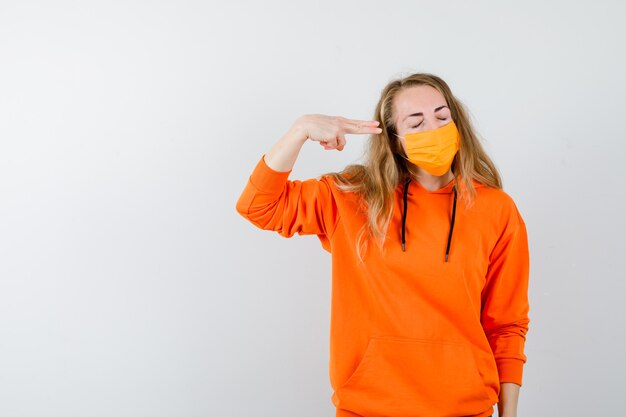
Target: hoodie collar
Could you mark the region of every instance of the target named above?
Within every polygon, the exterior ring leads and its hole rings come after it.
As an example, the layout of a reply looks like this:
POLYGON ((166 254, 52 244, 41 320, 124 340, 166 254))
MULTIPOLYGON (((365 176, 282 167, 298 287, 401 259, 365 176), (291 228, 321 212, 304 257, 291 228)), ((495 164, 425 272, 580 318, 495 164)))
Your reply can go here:
MULTIPOLYGON (((457 182, 456 178, 454 178, 448 183, 444 186, 436 190, 432 191, 428 191, 419 181, 412 177, 408 191, 408 195, 413 195, 417 192, 429 194, 449 194, 453 193, 453 187, 457 182)), ((472 179, 472 183, 475 188, 485 187, 483 184, 474 179, 472 179)))

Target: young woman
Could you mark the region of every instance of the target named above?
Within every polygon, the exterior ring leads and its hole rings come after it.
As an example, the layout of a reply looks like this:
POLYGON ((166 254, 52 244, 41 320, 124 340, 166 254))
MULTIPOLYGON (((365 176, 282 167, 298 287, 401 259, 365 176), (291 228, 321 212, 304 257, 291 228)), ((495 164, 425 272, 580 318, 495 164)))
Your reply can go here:
POLYGON ((288 131, 258 162, 236 204, 237 211, 256 226, 286 236, 315 234, 332 257, 332 289, 330 335, 330 379, 337 416, 359 417, 460 416, 489 417, 493 412, 493 405, 497 403, 500 417, 515 417, 525 361, 524 347, 529 324, 528 282, 529 258, 526 226, 512 198, 503 191, 499 173, 476 137, 463 105, 439 76, 420 72, 391 82, 383 90, 372 121, 322 115, 305 115, 298 118, 288 131), (342 171, 304 180, 288 179, 301 148, 307 140, 319 142, 326 150, 342 150, 346 144, 345 134, 370 134, 365 163, 349 165, 342 171))

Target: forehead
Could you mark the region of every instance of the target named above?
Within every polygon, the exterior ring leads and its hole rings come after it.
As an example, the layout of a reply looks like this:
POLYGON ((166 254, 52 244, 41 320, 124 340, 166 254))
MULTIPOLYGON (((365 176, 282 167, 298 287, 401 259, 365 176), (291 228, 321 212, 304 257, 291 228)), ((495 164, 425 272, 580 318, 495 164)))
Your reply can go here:
POLYGON ((418 112, 422 112, 425 114, 432 113, 436 107, 443 105, 447 105, 445 98, 436 88, 428 85, 419 85, 405 88, 396 94, 393 101, 393 108, 396 121, 402 120, 406 115, 418 112))

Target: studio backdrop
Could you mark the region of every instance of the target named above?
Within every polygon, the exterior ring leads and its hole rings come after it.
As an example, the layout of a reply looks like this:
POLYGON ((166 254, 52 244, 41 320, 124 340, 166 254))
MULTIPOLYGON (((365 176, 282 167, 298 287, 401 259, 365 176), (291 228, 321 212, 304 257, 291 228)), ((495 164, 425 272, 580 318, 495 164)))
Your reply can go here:
MULTIPOLYGON (((285 237, 255 227, 238 214, 234 207, 256 163, 302 114, 323 114, 370 120, 382 89, 390 80, 421 71, 441 76, 465 106, 485 148, 502 175, 504 190, 515 200, 528 228, 530 259, 530 324, 525 347, 524 383, 520 390, 518 415, 540 417, 617 415, 623 411, 622 387, 626 370, 626 327, 623 320, 626 285, 624 127, 626 8, 621 1, 444 1, 94 1, 0 1, 0 417, 147 417, 334 416, 329 379, 329 343, 331 256, 314 236, 285 237)), ((348 135, 344 151, 327 151, 314 142, 305 143, 289 179, 308 179, 362 160, 368 136, 348 135)))

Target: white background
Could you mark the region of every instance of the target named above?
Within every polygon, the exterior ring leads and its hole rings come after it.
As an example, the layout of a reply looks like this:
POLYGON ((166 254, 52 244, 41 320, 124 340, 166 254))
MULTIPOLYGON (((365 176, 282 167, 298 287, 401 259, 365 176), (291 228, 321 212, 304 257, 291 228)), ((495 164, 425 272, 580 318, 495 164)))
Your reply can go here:
MULTIPOLYGON (((527 224, 531 255, 530 322, 519 417, 617 415, 623 412, 623 386, 626 373, 624 177, 626 69, 624 48, 626 7, 622 1, 441 1, 275 1, 226 3, 191 1, 0 1, 0 417, 275 416, 334 417, 328 374, 330 295, 330 256, 313 236, 286 238, 254 227, 235 212, 235 204, 254 165, 300 114, 320 113, 370 119, 381 90, 389 80, 423 70, 441 76, 470 111, 471 118, 527 224)), ((326 151, 316 143, 306 143, 290 178, 303 179, 341 168, 361 158, 365 136, 349 136, 345 151, 326 151)))

